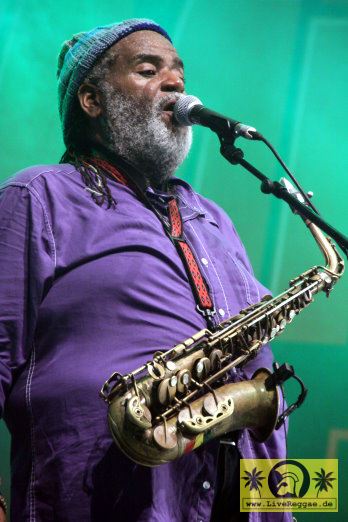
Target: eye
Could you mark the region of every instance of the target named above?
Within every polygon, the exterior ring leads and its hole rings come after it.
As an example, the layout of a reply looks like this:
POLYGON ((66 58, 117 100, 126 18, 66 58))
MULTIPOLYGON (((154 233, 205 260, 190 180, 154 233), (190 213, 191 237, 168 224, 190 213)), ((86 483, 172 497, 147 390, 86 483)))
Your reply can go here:
POLYGON ((155 75, 156 73, 156 69, 152 68, 148 68, 146 69, 145 69, 138 71, 138 75, 139 74, 146 77, 150 77, 155 75))

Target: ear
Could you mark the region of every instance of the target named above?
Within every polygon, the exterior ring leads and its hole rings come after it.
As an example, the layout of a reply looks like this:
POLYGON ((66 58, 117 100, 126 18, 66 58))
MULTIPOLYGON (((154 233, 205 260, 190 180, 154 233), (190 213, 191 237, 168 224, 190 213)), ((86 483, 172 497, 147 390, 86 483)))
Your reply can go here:
POLYGON ((82 109, 86 114, 92 118, 97 118, 102 113, 102 109, 100 97, 96 86, 88 83, 83 83, 79 88, 77 95, 79 100, 80 105, 82 109))

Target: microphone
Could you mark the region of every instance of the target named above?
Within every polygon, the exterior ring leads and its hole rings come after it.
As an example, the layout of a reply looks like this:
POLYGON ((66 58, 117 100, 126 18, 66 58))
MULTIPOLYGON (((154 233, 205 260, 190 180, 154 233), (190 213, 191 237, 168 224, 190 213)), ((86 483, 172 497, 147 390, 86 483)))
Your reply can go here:
POLYGON ((202 102, 197 97, 190 95, 181 95, 178 99, 173 108, 174 118, 179 125, 190 126, 194 124, 197 124, 208 127, 215 132, 221 137, 225 137, 232 134, 236 138, 240 136, 250 140, 257 140, 261 138, 261 136, 255 128, 217 113, 203 106, 202 102))

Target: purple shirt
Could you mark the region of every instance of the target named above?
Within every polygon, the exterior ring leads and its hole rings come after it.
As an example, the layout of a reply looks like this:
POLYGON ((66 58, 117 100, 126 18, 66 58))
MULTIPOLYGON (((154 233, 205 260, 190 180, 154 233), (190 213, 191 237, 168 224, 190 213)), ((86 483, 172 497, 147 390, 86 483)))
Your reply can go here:
MULTIPOLYGON (((140 367, 158 349, 168 349, 206 326, 204 318, 199 314, 183 264, 157 216, 141 202, 131 189, 109 179, 109 186, 118 203, 116 210, 97 206, 86 189, 79 173, 69 164, 49 166, 36 166, 21 172, 7 182, 0 194, 0 267, 1 289, 0 322, 0 413, 4 416, 12 436, 12 516, 14 521, 57 522, 95 521, 160 522, 209 521, 214 492, 217 442, 213 441, 176 461, 152 469, 136 465, 121 453, 112 440, 107 423, 107 407, 98 395, 103 382, 115 371, 125 373, 140 367)), ((230 220, 224 212, 212 202, 195 193, 185 181, 174 179, 186 235, 209 285, 216 310, 215 323, 223 321, 251 303, 257 302, 266 291, 255 279, 243 247, 230 220)), ((237 446, 243 457, 275 458, 284 456, 284 431, 275 432, 266 443, 256 443, 245 429, 237 446)), ((258 366, 271 367, 272 355, 266 346, 260 355, 245 367, 244 373, 249 377, 258 366)), ((159 210, 165 214, 166 197, 148 188, 148 194, 159 210)), ((252 514, 250 521, 287 520, 287 515, 252 514)))

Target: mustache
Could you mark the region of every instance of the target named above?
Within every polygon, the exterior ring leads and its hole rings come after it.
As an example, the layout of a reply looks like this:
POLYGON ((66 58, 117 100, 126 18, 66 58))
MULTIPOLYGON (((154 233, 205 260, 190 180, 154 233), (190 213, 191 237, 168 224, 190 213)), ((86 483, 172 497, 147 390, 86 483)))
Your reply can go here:
POLYGON ((176 92, 175 92, 165 95, 161 95, 158 100, 155 99, 153 106, 155 110, 161 111, 168 106, 173 105, 176 103, 179 98, 180 98, 181 94, 176 92))
POLYGON ((113 113, 117 106, 122 110, 122 105, 125 104, 129 109, 132 105, 135 110, 141 113, 155 116, 159 116, 164 109, 168 110, 168 109, 172 110, 173 105, 175 104, 182 94, 177 92, 170 92, 166 94, 159 94, 153 99, 141 99, 131 94, 127 94, 114 87, 107 84, 105 91, 102 94, 104 99, 103 104, 107 114, 111 109, 113 113))

